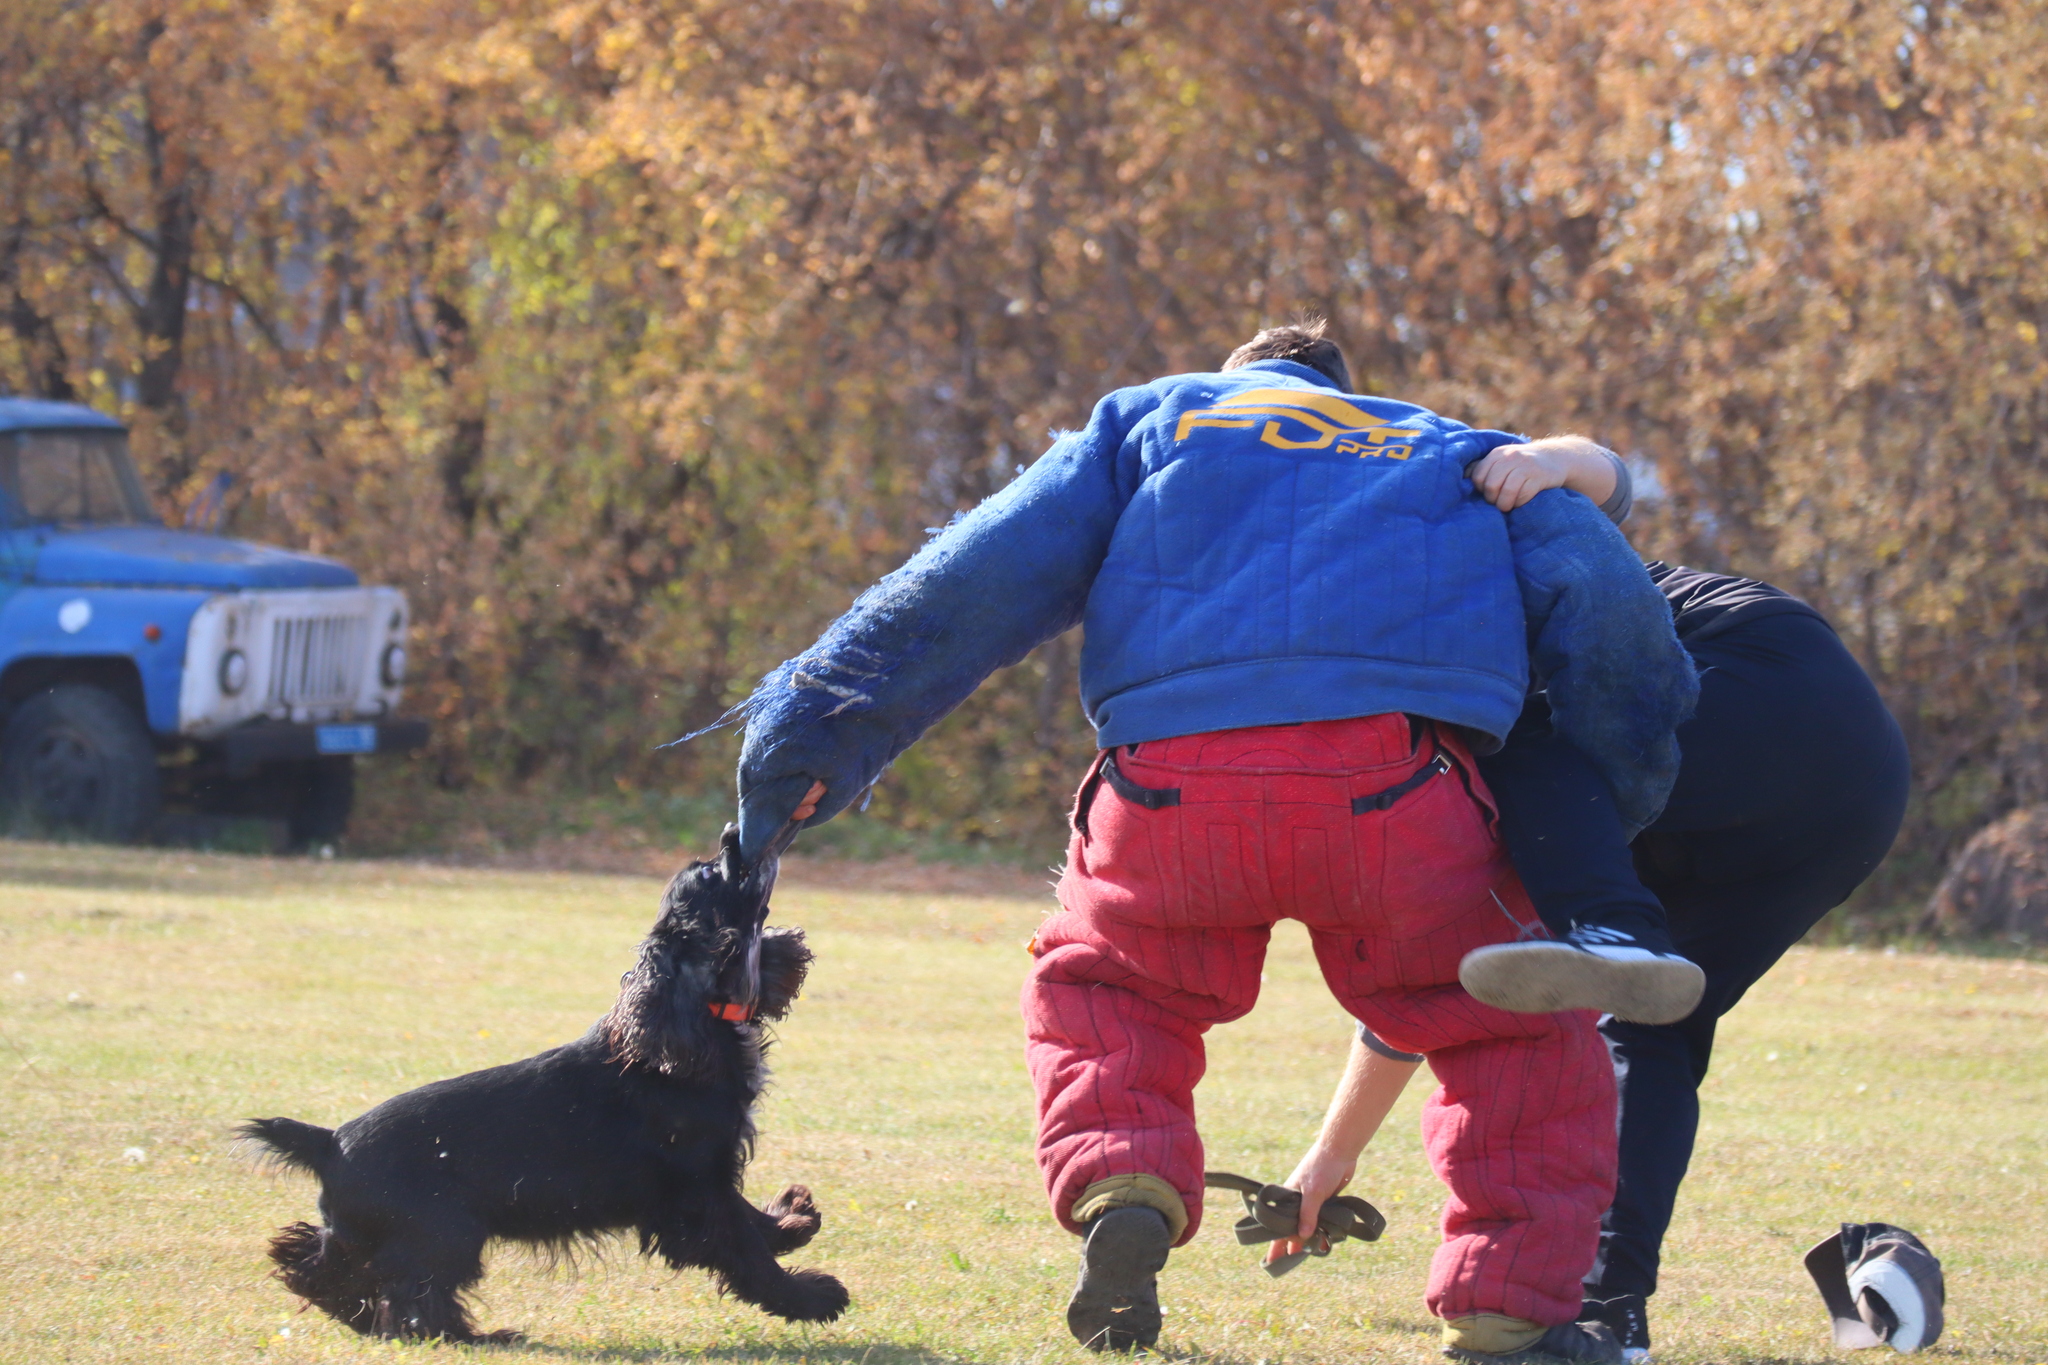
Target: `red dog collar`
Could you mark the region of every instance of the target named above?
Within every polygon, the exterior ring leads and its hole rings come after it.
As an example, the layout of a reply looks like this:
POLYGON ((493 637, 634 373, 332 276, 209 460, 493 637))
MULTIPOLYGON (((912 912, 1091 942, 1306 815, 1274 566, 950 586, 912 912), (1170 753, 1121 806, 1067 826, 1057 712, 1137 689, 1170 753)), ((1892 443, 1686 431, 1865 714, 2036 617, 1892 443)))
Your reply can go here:
POLYGON ((754 1015, 754 1007, 750 1005, 731 1003, 710 1003, 708 1007, 711 1013, 719 1019, 735 1022, 749 1021, 754 1015))

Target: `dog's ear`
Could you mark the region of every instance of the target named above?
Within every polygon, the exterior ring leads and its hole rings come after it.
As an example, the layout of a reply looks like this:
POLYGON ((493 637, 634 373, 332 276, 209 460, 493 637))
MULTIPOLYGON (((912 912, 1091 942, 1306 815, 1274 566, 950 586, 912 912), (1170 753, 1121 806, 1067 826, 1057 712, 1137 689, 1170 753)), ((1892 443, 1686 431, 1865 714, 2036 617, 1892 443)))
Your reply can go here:
POLYGON ((800 992, 815 956, 808 947, 802 930, 795 928, 768 929, 762 934, 759 960, 760 982, 757 1004, 757 1016, 769 1019, 780 1019, 786 1015, 800 992))
POLYGON ((618 1000, 600 1023, 614 1062, 687 1077, 705 1074, 714 1066, 717 1024, 708 1006, 712 972, 700 953, 691 952, 693 937, 656 932, 643 941, 634 967, 622 977, 618 1000))

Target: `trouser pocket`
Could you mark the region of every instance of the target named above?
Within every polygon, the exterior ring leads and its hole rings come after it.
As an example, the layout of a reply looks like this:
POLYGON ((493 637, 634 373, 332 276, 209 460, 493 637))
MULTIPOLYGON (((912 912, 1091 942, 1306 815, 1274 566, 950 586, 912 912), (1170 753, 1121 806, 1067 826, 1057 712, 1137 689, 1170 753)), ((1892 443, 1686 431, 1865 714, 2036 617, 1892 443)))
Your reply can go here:
MULTIPOLYGON (((1087 815, 1099 788, 1105 784, 1119 797, 1149 811, 1154 811, 1180 805, 1181 788, 1153 788, 1140 785, 1122 773, 1115 762, 1115 750, 1101 750, 1079 790, 1071 820, 1074 830, 1086 840, 1088 836, 1087 815)), ((1135 744, 1129 748, 1135 752, 1135 744)))
POLYGON ((1388 810, 1403 798, 1429 782, 1451 771, 1453 767, 1451 759, 1442 749, 1437 749, 1427 764, 1404 780, 1380 791, 1354 797, 1351 801, 1351 812, 1355 816, 1388 810))

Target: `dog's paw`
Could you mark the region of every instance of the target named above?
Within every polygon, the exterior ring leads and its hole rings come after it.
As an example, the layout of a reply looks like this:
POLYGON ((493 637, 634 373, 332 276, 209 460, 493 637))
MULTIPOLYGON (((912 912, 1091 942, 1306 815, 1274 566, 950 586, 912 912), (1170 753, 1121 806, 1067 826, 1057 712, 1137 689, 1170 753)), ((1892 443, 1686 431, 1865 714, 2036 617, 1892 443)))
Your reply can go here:
POLYGON ((788 1273, 796 1283, 787 1305, 789 1310, 779 1315, 794 1321, 830 1322, 839 1317, 848 1307, 851 1298, 844 1285, 834 1276, 820 1271, 808 1270, 795 1270, 788 1273))
POLYGON ((817 1221, 820 1215, 813 1196, 806 1186, 792 1183, 764 1208, 764 1212, 779 1219, 795 1216, 817 1221))
POLYGON ((471 1339, 471 1344, 484 1345, 500 1345, 507 1346, 523 1344, 527 1339, 526 1334, 518 1329, 499 1329, 491 1332, 478 1334, 471 1339))
POLYGON ((805 1186, 792 1184, 785 1189, 762 1210, 776 1224, 776 1232, 770 1236, 773 1253, 779 1256, 798 1249, 808 1244, 821 1227, 822 1216, 810 1191, 805 1186))

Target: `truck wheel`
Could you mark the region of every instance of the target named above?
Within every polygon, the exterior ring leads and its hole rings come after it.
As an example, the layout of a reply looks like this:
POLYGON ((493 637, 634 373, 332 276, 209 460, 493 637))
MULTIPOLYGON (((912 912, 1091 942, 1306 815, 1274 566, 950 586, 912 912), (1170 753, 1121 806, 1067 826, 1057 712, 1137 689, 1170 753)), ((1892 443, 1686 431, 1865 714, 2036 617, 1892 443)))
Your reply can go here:
POLYGON ((287 807, 288 835, 291 848, 301 850, 340 838, 347 826, 354 798, 354 758, 346 755, 323 757, 294 764, 288 779, 289 800, 287 807))
POLYGON ((155 747, 141 717, 114 695, 91 685, 65 684, 33 696, 17 708, 0 737, 0 783, 10 823, 29 832, 81 835, 98 840, 125 842, 141 836, 155 820, 162 800, 155 747))

